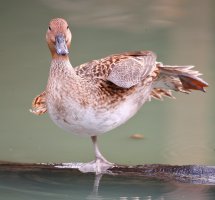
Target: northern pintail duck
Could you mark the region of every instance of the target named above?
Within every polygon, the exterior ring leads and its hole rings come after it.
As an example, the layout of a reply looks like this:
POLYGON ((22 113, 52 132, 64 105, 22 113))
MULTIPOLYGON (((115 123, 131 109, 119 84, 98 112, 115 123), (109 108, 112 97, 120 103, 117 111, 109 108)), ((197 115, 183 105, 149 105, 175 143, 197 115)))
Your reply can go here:
POLYGON ((33 100, 31 112, 35 114, 40 115, 48 111, 50 117, 58 126, 72 133, 82 136, 87 136, 91 137, 94 147, 95 153, 95 161, 82 167, 83 171, 91 166, 96 173, 100 173, 105 169, 114 165, 106 160, 100 152, 97 143, 97 136, 107 132, 119 126, 124 123, 133 116, 141 108, 144 103, 152 98, 162 99, 162 96, 173 97, 171 92, 172 90, 185 93, 189 93, 193 90, 199 90, 204 91, 204 87, 209 85, 199 77, 200 72, 192 70, 193 66, 169 66, 156 61, 156 55, 150 51, 137 51, 111 55, 107 57, 89 62, 73 68, 69 60, 69 53, 68 49, 70 46, 72 36, 67 21, 61 18, 57 18, 50 21, 46 35, 46 40, 52 56, 50 71, 46 90, 39 95, 33 100))

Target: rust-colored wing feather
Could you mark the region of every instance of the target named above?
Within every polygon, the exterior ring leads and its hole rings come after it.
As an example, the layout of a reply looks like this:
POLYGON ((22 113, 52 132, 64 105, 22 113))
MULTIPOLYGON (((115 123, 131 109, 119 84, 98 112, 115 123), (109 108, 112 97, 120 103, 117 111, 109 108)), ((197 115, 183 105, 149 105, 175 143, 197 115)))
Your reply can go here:
POLYGON ((32 102, 32 109, 30 109, 30 112, 36 115, 41 115, 47 112, 46 102, 46 98, 45 95, 46 95, 45 91, 43 92, 39 95, 34 98, 32 102))
POLYGON ((163 77, 159 80, 167 83, 166 84, 167 86, 170 81, 172 85, 175 84, 171 89, 176 90, 183 92, 188 92, 188 93, 192 90, 198 90, 205 91, 205 87, 208 87, 208 83, 207 83, 201 78, 198 76, 202 75, 202 74, 195 70, 193 70, 194 66, 179 66, 157 65, 160 71, 160 76, 163 77))
POLYGON ((192 70, 194 66, 172 66, 164 65, 161 63, 157 63, 157 67, 159 71, 158 77, 156 82, 154 82, 154 88, 152 91, 150 96, 154 98, 161 99, 162 99, 162 96, 168 96, 173 98, 171 91, 173 90, 175 91, 179 91, 185 93, 189 93, 193 90, 196 90, 205 91, 205 87, 208 87, 208 83, 206 83, 203 79, 198 76, 203 75, 196 70, 192 70))

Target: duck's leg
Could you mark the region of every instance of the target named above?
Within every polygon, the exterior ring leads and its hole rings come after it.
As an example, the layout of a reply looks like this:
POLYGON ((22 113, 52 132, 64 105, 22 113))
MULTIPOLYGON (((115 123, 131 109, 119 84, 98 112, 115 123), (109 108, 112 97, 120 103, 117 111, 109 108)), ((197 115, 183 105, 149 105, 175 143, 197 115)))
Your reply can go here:
POLYGON ((103 172, 109 168, 114 165, 114 164, 105 159, 103 155, 101 153, 98 147, 97 140, 97 136, 91 136, 91 139, 93 143, 95 155, 95 161, 92 161, 96 163, 95 164, 96 170, 95 168, 96 174, 99 174, 103 172))
POLYGON ((100 162, 106 164, 112 165, 114 164, 110 162, 105 159, 99 150, 97 143, 97 136, 91 136, 92 141, 94 146, 95 157, 95 161, 98 162, 100 162))
POLYGON ((103 156, 99 150, 97 143, 97 136, 91 136, 91 139, 93 143, 94 147, 95 156, 95 160, 89 163, 84 164, 83 166, 79 168, 80 171, 85 172, 96 172, 96 174, 100 174, 104 172, 111 167, 115 165, 114 164, 106 160, 103 156))

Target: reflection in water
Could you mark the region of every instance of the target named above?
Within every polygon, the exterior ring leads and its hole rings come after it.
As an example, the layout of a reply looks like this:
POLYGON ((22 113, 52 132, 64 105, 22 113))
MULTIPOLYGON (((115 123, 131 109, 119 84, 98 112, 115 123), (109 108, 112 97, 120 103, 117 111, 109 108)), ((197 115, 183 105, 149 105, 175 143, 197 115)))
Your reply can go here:
POLYGON ((97 174, 99 175, 95 175, 94 185, 93 186, 93 190, 91 196, 92 197, 98 197, 98 194, 100 182, 103 175, 104 174, 97 174))
POLYGON ((45 171, 29 172, 27 171, 11 172, 0 171, 0 191, 2 199, 18 199, 22 200, 29 199, 60 199, 96 199, 100 200, 109 199, 119 199, 124 200, 131 199, 135 200, 140 199, 176 199, 183 196, 184 199, 208 199, 214 195, 215 195, 215 190, 214 186, 182 184, 153 180, 137 177, 130 177, 103 175, 105 176, 97 175, 94 180, 94 174, 89 174, 75 173, 70 171, 64 172, 54 171, 56 172, 45 171))

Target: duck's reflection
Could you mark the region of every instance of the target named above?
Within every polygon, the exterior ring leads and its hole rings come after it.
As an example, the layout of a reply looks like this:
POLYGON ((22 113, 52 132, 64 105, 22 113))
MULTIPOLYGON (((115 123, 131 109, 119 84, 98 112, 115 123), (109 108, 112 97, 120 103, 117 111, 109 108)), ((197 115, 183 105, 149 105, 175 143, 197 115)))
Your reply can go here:
POLYGON ((54 170, 22 171, 6 171, 0 170, 0 193, 2 199, 18 199, 23 200, 28 199, 38 199, 36 200, 44 199, 48 200, 59 199, 63 200, 66 199, 94 199, 98 200, 111 199, 119 199, 123 200, 132 199, 167 199, 170 197, 174 196, 174 198, 184 196, 186 200, 186 195, 192 196, 193 192, 192 192, 195 188, 195 196, 207 197, 206 199, 215 195, 215 190, 214 186, 183 184, 155 180, 138 177, 130 177, 120 176, 104 175, 84 174, 77 171, 76 172, 69 170, 54 170))
POLYGON ((102 199, 102 196, 99 196, 98 194, 100 182, 103 175, 104 174, 97 174, 99 175, 95 175, 95 177, 93 186, 92 193, 86 198, 89 199, 99 199, 97 200, 102 199))

